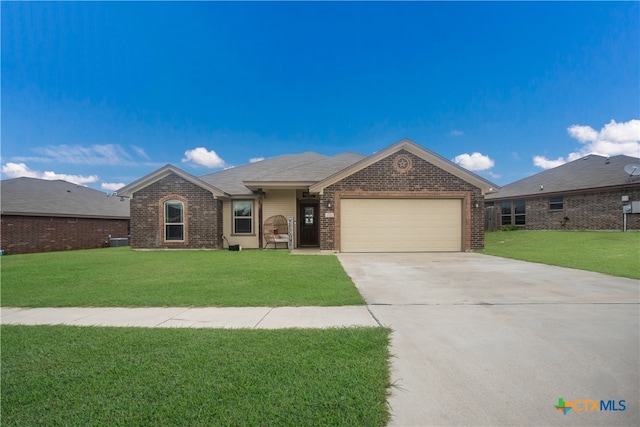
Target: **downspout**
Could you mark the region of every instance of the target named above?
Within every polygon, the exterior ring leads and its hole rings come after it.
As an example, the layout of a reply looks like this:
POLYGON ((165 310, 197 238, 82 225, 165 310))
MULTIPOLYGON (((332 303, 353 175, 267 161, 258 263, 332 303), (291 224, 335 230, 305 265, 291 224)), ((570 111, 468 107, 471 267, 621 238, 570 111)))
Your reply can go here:
POLYGON ((258 234, 259 240, 259 249, 263 249, 263 209, 264 193, 262 189, 258 189, 259 194, 258 205, 258 210, 259 230, 258 234))

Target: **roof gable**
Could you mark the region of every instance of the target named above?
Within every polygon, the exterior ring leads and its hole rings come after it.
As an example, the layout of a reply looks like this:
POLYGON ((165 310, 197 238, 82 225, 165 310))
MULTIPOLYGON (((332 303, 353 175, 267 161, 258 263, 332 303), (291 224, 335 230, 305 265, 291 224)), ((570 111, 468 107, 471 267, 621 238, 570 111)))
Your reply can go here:
POLYGON ((497 199, 510 198, 586 190, 607 187, 631 185, 640 185, 640 176, 635 176, 631 179, 624 170, 625 164, 640 163, 640 158, 621 155, 608 158, 593 154, 584 157, 551 169, 546 170, 536 174, 504 186, 496 193, 489 195, 486 199, 497 199))
POLYGON ((1 208, 3 214, 38 216, 55 216, 101 218, 129 218, 129 200, 117 197, 109 197, 106 193, 62 180, 46 180, 34 178, 22 177, 0 181, 2 195, 1 208))
POLYGON ((211 192, 216 197, 229 197, 229 195, 215 186, 196 177, 172 165, 169 164, 119 189, 115 194, 126 197, 131 197, 136 192, 172 174, 174 174, 191 183, 211 192))
POLYGON ((365 158, 354 164, 338 172, 315 184, 310 187, 310 191, 314 193, 321 193, 327 187, 399 151, 404 150, 411 153, 436 166, 469 183, 481 189, 483 194, 487 193, 493 188, 498 188, 497 185, 471 172, 440 156, 433 152, 422 147, 408 139, 403 139, 395 144, 370 156, 365 158))

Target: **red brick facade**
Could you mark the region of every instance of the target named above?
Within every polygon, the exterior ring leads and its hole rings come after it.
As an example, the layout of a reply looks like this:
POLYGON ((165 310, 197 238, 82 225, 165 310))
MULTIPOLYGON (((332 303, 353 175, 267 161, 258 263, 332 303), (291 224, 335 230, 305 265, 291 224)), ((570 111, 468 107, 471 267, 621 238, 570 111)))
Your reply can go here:
MULTIPOLYGON (((525 225, 519 227, 526 230, 623 230, 623 205, 631 203, 621 201, 622 196, 628 196, 630 201, 640 201, 640 186, 605 191, 577 192, 563 195, 563 210, 549 210, 549 195, 536 197, 522 198, 526 200, 525 209, 525 225)), ((640 230, 640 214, 627 214, 627 230, 640 230)), ((496 224, 501 225, 500 210, 501 201, 496 200, 492 202, 495 207, 496 224)))
POLYGON ((379 197, 460 198, 463 202, 463 250, 479 249, 484 247, 484 200, 481 189, 414 155, 405 150, 401 150, 363 169, 324 189, 320 202, 320 246, 322 250, 340 250, 340 198, 345 197, 379 197), (407 171, 399 171, 394 162, 398 156, 408 156, 411 162, 411 168, 407 171), (335 217, 325 217, 326 212, 333 212, 335 217), (328 203, 332 203, 332 208, 328 209, 328 203))
POLYGON ((109 246, 109 236, 116 237, 127 237, 129 219, 106 219, 59 217, 33 216, 1 215, 1 249, 8 254, 19 254, 71 250, 99 248, 109 246))
POLYGON ((135 249, 216 249, 221 248, 222 225, 222 201, 214 199, 212 193, 198 186, 175 175, 171 174, 136 192, 130 202, 131 222, 131 247, 135 249), (172 199, 182 201, 184 205, 184 241, 164 241, 164 201, 172 199))

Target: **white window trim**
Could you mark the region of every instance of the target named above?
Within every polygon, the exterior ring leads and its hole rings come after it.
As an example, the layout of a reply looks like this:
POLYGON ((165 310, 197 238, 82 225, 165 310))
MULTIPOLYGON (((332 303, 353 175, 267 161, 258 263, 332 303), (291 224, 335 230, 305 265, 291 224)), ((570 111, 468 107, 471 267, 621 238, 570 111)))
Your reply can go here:
POLYGON ((231 205, 232 223, 232 235, 242 235, 244 236, 255 235, 254 228, 254 217, 255 205, 254 200, 248 199, 243 200, 233 200, 231 205), (235 216, 235 204, 238 202, 247 202, 251 203, 251 216, 235 216), (236 232, 236 219, 250 219, 251 228, 250 232, 236 232))
POLYGON ((163 226, 164 240, 166 242, 185 242, 185 233, 186 233, 184 220, 185 218, 185 204, 183 201, 175 199, 170 199, 163 202, 163 218, 164 228, 163 226), (182 221, 178 223, 174 222, 167 222, 167 211, 169 203, 178 203, 182 206, 181 211, 181 219, 182 221), (169 239, 167 235, 167 226, 182 226, 182 239, 169 239))

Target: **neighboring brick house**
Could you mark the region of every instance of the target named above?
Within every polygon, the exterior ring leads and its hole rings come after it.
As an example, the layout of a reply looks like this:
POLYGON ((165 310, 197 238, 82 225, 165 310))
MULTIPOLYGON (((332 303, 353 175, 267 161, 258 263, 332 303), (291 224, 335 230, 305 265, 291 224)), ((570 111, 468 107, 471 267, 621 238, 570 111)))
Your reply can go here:
POLYGON ((421 147, 409 140, 403 140, 369 157, 351 153, 328 156, 312 153, 282 156, 209 174, 197 178, 171 165, 166 166, 120 189, 117 195, 131 197, 131 246, 138 249, 188 248, 215 249, 223 247, 223 234, 231 244, 239 244, 246 248, 261 248, 265 246, 263 223, 269 216, 280 215, 293 219, 293 247, 318 247, 325 251, 365 252, 465 251, 484 247, 484 194, 496 185, 421 147))
POLYGON ((0 204, 1 208, 0 223, 1 221, 0 248, 7 254, 17 254, 56 251, 97 248, 108 246, 110 236, 114 238, 124 238, 128 236, 129 214, 129 200, 125 198, 108 197, 106 193, 60 180, 45 180, 24 177, 0 181, 1 199, 0 204))
MULTIPOLYGON (((630 176, 625 170, 626 165, 640 163, 640 159, 622 155, 609 158, 592 154, 582 158, 542 172, 502 187, 499 191, 486 196, 487 216, 490 230, 511 224, 527 230, 623 230, 625 223, 624 206, 630 206, 633 201, 640 202, 640 176, 630 176)), ((626 214, 626 226, 628 230, 640 230, 640 213, 626 214)))

